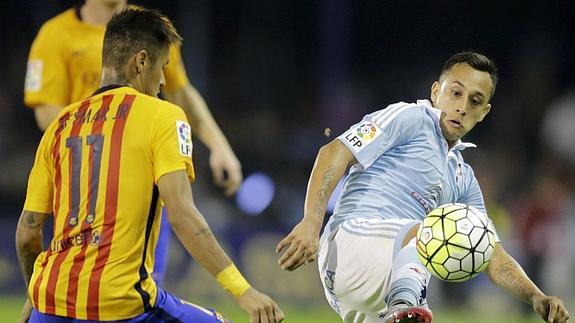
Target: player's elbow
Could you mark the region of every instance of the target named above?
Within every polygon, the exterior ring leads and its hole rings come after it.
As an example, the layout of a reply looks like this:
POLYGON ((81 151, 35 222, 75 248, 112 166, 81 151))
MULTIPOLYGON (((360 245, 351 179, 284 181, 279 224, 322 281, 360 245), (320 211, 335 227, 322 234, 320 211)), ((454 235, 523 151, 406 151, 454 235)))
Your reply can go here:
POLYGON ((35 246, 42 242, 43 236, 42 230, 31 230, 23 226, 19 223, 16 230, 15 241, 16 248, 19 250, 24 250, 31 249, 35 246))
POLYGON ((189 220, 196 216, 198 212, 193 204, 182 202, 177 204, 171 207, 167 207, 167 218, 168 222, 173 229, 177 229, 186 226, 189 220))
POLYGON ((498 277, 498 270, 500 266, 504 263, 508 262, 510 257, 507 253, 502 247, 500 243, 496 243, 493 254, 487 267, 485 272, 492 282, 496 282, 498 277))
POLYGON ((350 165, 357 162, 354 156, 348 148, 338 139, 334 139, 329 143, 321 147, 319 150, 317 160, 323 160, 328 161, 332 164, 336 163, 340 166, 345 169, 350 165))

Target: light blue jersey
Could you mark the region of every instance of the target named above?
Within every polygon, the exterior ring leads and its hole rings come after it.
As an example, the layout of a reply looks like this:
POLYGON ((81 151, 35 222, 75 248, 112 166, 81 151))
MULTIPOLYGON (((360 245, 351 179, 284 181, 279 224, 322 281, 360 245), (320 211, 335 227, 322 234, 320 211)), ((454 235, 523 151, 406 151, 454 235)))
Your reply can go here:
POLYGON ((450 150, 439 126, 441 111, 432 107, 428 100, 419 100, 416 104, 401 102, 367 115, 338 138, 354 155, 358 163, 352 166, 329 223, 329 230, 333 230, 344 221, 356 218, 410 219, 422 220, 429 211, 442 204, 453 202, 469 204, 485 212, 484 200, 479 186, 471 167, 464 162, 461 151, 468 147, 475 147, 474 144, 459 142, 450 150))

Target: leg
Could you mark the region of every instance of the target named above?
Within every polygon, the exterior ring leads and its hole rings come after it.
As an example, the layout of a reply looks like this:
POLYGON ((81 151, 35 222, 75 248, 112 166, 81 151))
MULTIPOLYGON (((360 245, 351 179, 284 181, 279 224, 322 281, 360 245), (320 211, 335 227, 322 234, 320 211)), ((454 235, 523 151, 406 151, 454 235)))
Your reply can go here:
POLYGON ((331 306, 340 316, 344 322, 380 322, 379 314, 386 308, 384 297, 391 273, 394 245, 396 238, 408 221, 401 220, 357 219, 347 221, 341 225, 337 231, 324 234, 321 241, 318 262, 321 280, 324 287, 326 297, 331 306))
MULTIPOLYGON (((391 272, 390 283, 389 290, 385 297, 385 301, 388 305, 386 310, 380 316, 384 323, 401 322, 431 322, 432 315, 427 306, 426 295, 427 286, 431 275, 418 259, 417 252, 415 245, 415 238, 414 238, 398 252, 394 259, 391 272)), ((403 241, 397 241, 397 243, 403 243, 403 241)))
POLYGON ((213 310, 202 307, 182 300, 159 288, 158 289, 158 296, 157 303, 153 310, 129 321, 126 323, 167 323, 171 322, 192 323, 220 323, 231 322, 227 320, 220 314, 213 310))
POLYGON ((155 282, 160 286, 162 286, 164 276, 167 265, 168 247, 171 234, 171 230, 167 218, 166 210, 164 207, 162 210, 160 229, 157 245, 155 251, 155 257, 154 270, 152 276, 155 282))
POLYGON ((394 258, 392 267, 389 291, 385 298, 387 304, 392 305, 397 302, 401 302, 406 303, 412 306, 426 305, 426 291, 431 275, 418 258, 414 237, 406 246, 404 246, 394 258))

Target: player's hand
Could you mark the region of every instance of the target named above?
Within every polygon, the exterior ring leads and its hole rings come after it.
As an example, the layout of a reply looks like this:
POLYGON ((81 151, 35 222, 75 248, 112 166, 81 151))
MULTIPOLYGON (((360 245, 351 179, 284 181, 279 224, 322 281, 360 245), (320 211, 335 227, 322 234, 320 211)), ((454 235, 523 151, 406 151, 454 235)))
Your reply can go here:
POLYGON ((250 287, 243 295, 239 297, 237 301, 244 311, 248 312, 250 319, 250 323, 269 323, 282 322, 284 318, 284 313, 272 299, 266 295, 259 292, 252 287, 250 287))
POLYGON ((282 240, 278 244, 276 248, 276 252, 281 252, 286 246, 287 249, 280 258, 278 262, 282 269, 285 270, 292 271, 307 263, 312 262, 316 259, 319 246, 319 227, 315 224, 311 223, 304 218, 301 222, 297 224, 291 232, 282 240))
POLYGON ((552 323, 563 323, 567 322, 569 318, 569 314, 564 305, 562 301, 558 298, 554 296, 541 295, 533 297, 533 309, 542 317, 545 322, 552 323))
POLYGON ((219 147, 211 150, 209 162, 213 177, 214 183, 219 187, 223 188, 225 196, 231 196, 236 193, 243 179, 241 164, 233 152, 229 147, 219 147))
POLYGON ((20 319, 18 322, 21 323, 27 323, 31 315, 33 308, 32 304, 29 298, 27 298, 26 302, 24 305, 20 319))

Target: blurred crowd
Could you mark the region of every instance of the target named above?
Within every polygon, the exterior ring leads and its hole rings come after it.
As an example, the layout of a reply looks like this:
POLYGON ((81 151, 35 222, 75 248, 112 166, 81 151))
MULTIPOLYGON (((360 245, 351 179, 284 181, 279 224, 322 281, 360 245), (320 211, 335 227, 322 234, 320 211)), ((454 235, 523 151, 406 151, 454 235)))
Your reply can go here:
MULTIPOLYGON (((575 4, 570 1, 484 1, 479 5, 466 2, 317 0, 313 1, 209 0, 181 1, 136 1, 132 3, 160 9, 174 20, 184 38, 183 53, 190 79, 203 95, 242 163, 245 176, 258 172, 266 173, 275 183, 275 196, 268 208, 257 216, 245 214, 237 208, 233 199, 225 199, 211 183, 205 148, 197 145, 194 155, 198 176, 197 200, 217 234, 226 238, 233 256, 248 263, 260 259, 274 263, 274 237, 287 232, 301 218, 307 180, 317 150, 367 113, 395 102, 427 98, 444 60, 457 51, 474 49, 494 59, 500 70, 500 82, 493 99, 491 114, 465 139, 477 144, 479 148, 466 150, 465 158, 474 168, 484 193, 490 214, 506 247, 524 266, 529 275, 547 292, 568 299, 572 311, 575 304, 575 162, 575 36, 575 4), (253 245, 253 236, 268 242, 253 245), (258 256, 249 256, 254 247, 258 256)), ((27 177, 41 133, 36 127, 32 111, 24 107, 22 96, 27 57, 31 42, 42 22, 81 1, 1 0, 0 5, 0 58, 3 75, 0 79, 0 234, 0 266, 15 260, 12 232, 23 203, 27 177)), ((455 303, 482 281, 455 287, 442 285, 440 291, 455 303)), ((0 293, 13 290, 19 278, 17 268, 12 275, 4 270, 0 276, 0 293)), ((176 257, 172 265, 190 266, 189 262, 176 257)), ((171 276, 171 284, 184 275, 171 276)), ((290 293, 280 288, 276 293, 290 293)))

